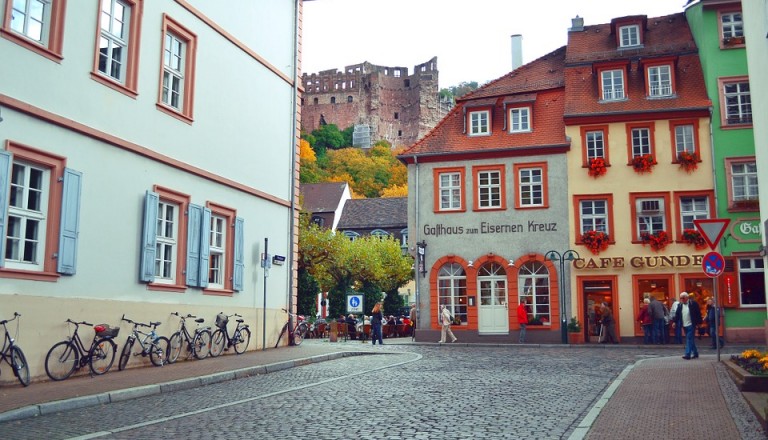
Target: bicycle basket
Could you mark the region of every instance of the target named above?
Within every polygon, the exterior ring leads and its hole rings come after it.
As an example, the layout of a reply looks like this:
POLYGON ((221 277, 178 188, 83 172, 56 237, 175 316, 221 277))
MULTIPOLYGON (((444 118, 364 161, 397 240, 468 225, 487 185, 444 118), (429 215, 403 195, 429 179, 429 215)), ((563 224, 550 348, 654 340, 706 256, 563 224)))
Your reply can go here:
POLYGON ((106 337, 113 338, 117 336, 119 332, 120 328, 118 327, 111 327, 107 324, 100 324, 93 327, 96 333, 96 336, 101 337, 106 337))
POLYGON ((216 316, 216 320, 215 324, 218 328, 222 329, 226 329, 228 323, 228 319, 229 319, 227 315, 221 313, 216 316))

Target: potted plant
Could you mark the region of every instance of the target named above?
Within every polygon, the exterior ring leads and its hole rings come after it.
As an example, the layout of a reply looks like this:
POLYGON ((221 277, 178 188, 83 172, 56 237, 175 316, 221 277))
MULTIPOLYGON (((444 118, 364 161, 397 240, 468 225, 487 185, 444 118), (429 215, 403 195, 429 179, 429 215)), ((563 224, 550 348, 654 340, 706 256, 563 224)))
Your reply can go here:
POLYGON ((601 157, 592 158, 589 162, 589 166, 588 173, 591 176, 596 178, 605 174, 607 172, 605 159, 601 157))
POLYGON ((580 323, 575 316, 570 319, 567 325, 569 344, 580 344, 584 343, 584 337, 580 323))
POLYGON ((696 153, 691 153, 684 151, 678 155, 677 160, 679 164, 682 169, 689 173, 697 169, 699 158, 696 153))
POLYGON ((682 239, 685 243, 690 244, 694 246, 696 250, 700 250, 707 247, 707 243, 702 236, 697 230, 691 229, 685 229, 682 235, 682 239))
POLYGON ((607 233, 600 231, 590 230, 581 235, 581 241, 592 253, 596 255, 603 251, 607 249, 610 243, 610 238, 607 233))

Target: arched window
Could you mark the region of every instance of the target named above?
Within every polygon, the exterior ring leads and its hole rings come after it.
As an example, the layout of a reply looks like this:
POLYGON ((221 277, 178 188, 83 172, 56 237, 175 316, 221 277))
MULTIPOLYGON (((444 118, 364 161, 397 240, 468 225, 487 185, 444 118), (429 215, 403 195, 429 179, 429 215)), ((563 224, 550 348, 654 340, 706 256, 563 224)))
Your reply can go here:
POLYGON ((345 231, 344 230, 343 235, 350 239, 350 241, 353 241, 360 237, 360 234, 357 233, 352 231, 345 231))
MULTIPOLYGON (((448 263, 440 267, 437 280, 438 288, 438 305, 445 305, 456 319, 460 320, 463 325, 467 323, 466 275, 462 266, 457 263, 448 263)), ((439 308, 434 312, 439 313, 439 308)))
POLYGON ((349 95, 351 96, 347 96, 347 101, 348 103, 352 103, 353 101, 353 96, 349 95))
POLYGON ((519 294, 521 301, 524 297, 527 301, 529 309, 533 315, 539 318, 543 324, 549 325, 551 321, 550 308, 549 273, 545 265, 540 262, 528 262, 521 267, 518 273, 518 278, 519 294))
POLYGON ((502 306, 506 304, 507 298, 507 283, 506 272, 502 266, 495 262, 491 262, 483 265, 478 272, 478 281, 480 297, 480 306, 502 306))
POLYGON ((406 254, 408 247, 408 229, 406 228, 407 229, 403 229, 400 231, 401 237, 401 248, 406 254))
POLYGON ((331 97, 330 100, 331 104, 335 104, 336 103, 336 99, 335 97, 331 97))
POLYGON ((390 234, 387 232, 381 229, 376 229, 372 231, 371 231, 370 235, 378 238, 383 239, 387 238, 390 234))

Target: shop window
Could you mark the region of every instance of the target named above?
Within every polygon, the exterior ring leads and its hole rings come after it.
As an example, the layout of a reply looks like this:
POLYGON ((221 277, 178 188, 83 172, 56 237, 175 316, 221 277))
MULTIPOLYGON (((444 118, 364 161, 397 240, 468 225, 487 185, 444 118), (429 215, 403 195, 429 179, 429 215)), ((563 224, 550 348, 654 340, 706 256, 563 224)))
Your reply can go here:
POLYGON ((550 298, 550 275, 548 270, 545 265, 537 261, 526 263, 519 268, 518 275, 519 297, 526 300, 534 319, 537 318, 544 325, 551 325, 550 298))
POLYGON ((507 299, 507 281, 506 272, 502 266, 497 263, 492 262, 484 265, 478 270, 478 282, 480 297, 480 306, 505 306, 507 299))
POLYGON ((760 257, 753 258, 739 258, 738 262, 739 274, 739 284, 741 301, 741 305, 745 307, 750 306, 766 307, 766 295, 764 277, 764 260, 760 257))
MULTIPOLYGON (((461 324, 466 325, 467 321, 467 285, 466 274, 462 266, 457 263, 447 263, 440 268, 437 279, 438 299, 438 304, 446 306, 456 320, 460 321, 461 324)), ((437 308, 435 313, 439 313, 439 308, 437 308)))

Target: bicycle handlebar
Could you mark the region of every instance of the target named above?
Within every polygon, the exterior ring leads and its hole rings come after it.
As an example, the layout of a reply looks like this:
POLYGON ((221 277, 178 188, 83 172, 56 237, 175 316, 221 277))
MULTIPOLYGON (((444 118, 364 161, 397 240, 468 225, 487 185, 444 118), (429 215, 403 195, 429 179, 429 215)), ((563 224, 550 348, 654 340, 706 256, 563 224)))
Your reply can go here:
POLYGON ((139 327, 137 326, 149 327, 147 328, 153 327, 155 328, 161 324, 161 322, 151 322, 148 324, 143 323, 131 320, 132 319, 125 318, 125 317, 124 313, 121 319, 123 321, 125 321, 134 324, 134 326, 139 327))
POLYGON ((0 325, 4 325, 16 319, 16 318, 21 316, 22 315, 17 312, 14 312, 14 317, 10 319, 0 321, 0 325))
POLYGON ((65 322, 74 324, 77 326, 81 325, 93 326, 94 324, 89 323, 85 321, 76 322, 68 318, 65 322))

